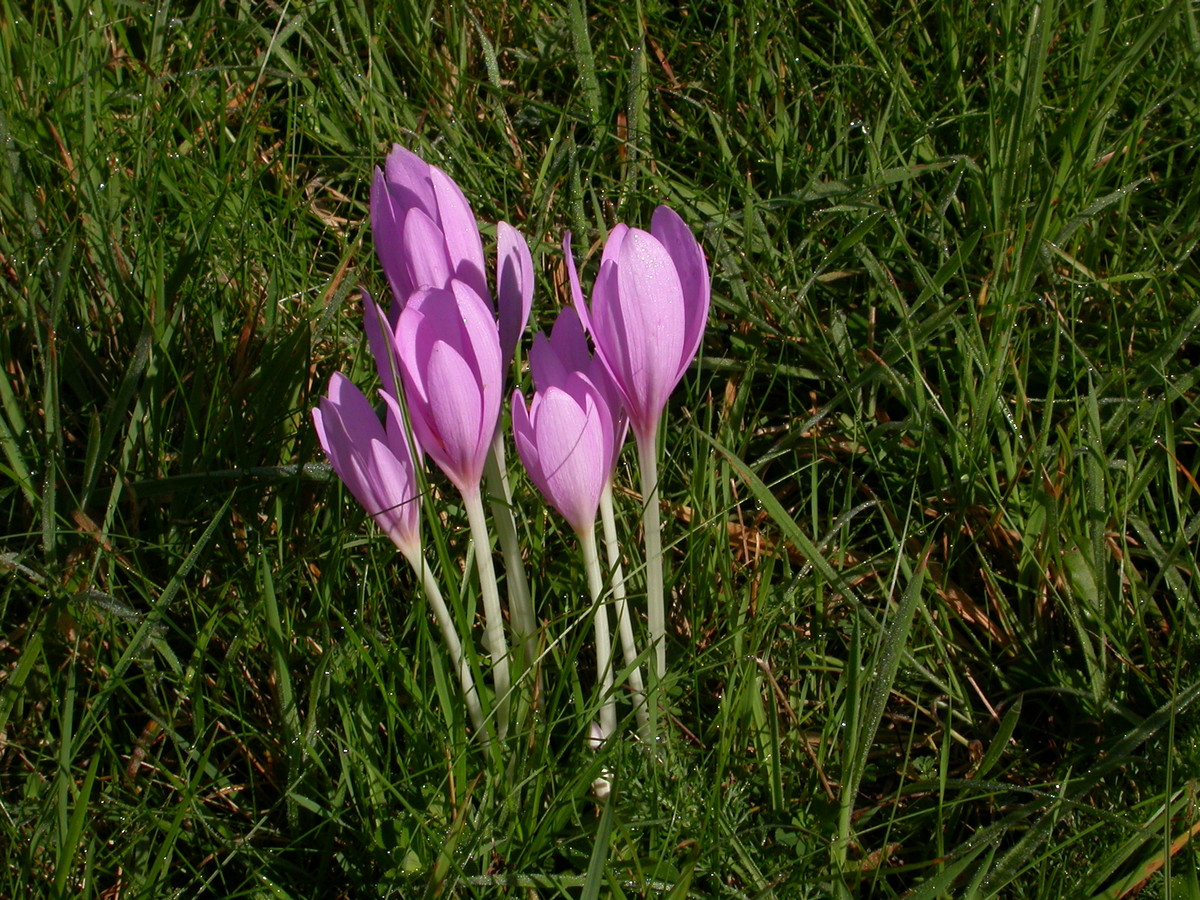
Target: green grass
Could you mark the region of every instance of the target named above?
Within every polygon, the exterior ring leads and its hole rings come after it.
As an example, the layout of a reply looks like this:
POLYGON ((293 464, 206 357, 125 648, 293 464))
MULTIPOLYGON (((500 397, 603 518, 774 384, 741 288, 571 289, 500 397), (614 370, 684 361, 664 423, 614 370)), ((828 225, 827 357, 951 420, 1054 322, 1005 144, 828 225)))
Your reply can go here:
MULTIPOLYGON (((1200 452, 1200 181, 1196 180, 1200 21, 1189 3, 843 3, 551 3, 28 3, 0 0, 0 878, 0 897, 843 897, 1200 898, 1200 452), (583 748, 592 690, 584 579, 569 533, 517 478, 521 528, 545 634, 543 716, 505 774, 469 740, 451 666, 408 570, 327 471, 307 414, 335 369, 372 386, 356 285, 384 293, 365 218, 370 172, 396 140, 448 170, 486 223, 505 217, 529 236, 539 277, 534 326, 547 327, 565 296, 558 242, 570 227, 581 259, 617 220, 645 226, 656 203, 669 201, 699 233, 714 275, 713 312, 701 359, 672 401, 662 467, 669 598, 671 740, 661 762, 618 740, 598 757, 583 748), (614 801, 598 806, 588 788, 603 765, 614 775, 614 801)), ((426 539, 465 628, 479 628, 463 511, 433 476, 426 539)), ((636 603, 641 599, 637 496, 618 494, 636 603)), ((631 447, 619 478, 637 484, 631 447)))

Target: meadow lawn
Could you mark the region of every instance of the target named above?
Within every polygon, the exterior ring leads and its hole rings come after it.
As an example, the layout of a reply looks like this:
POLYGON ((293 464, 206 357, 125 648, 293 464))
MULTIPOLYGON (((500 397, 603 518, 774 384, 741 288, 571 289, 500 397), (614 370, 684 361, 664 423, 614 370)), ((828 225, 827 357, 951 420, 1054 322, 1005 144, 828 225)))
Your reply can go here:
MULTIPOLYGON (((0 0, 0 898, 97 898, 967 898, 1200 898, 1200 265, 1200 12, 1183 0, 971 3, 597 0, 194 0, 0 0), (569 297, 560 241, 568 228, 589 284, 606 234, 618 221, 645 228, 656 205, 670 203, 701 241, 712 273, 712 310, 699 357, 672 398, 659 443, 668 614, 665 742, 654 751, 621 734, 596 753, 584 739, 598 705, 583 568, 570 529, 541 502, 508 444, 517 522, 540 621, 538 714, 493 755, 471 735, 449 658, 417 581, 328 468, 309 415, 336 370, 372 394, 378 383, 363 334, 360 286, 387 298, 367 216, 371 175, 395 142, 446 170, 472 202, 490 258, 498 219, 517 226, 532 246, 538 290, 520 358, 569 297), (590 785, 605 770, 614 793, 599 801, 590 785)), ((431 469, 424 503, 427 554, 485 675, 471 544, 458 495, 431 469)), ((628 445, 618 467, 617 511, 634 609, 645 604, 637 458, 628 445)))

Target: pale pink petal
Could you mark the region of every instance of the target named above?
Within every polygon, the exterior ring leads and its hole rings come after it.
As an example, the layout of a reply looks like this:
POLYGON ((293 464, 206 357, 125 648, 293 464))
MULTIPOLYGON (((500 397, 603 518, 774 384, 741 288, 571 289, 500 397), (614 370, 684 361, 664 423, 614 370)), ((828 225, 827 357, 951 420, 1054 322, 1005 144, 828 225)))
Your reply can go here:
POLYGON ((432 167, 416 154, 394 143, 385 163, 386 180, 393 191, 395 202, 404 209, 420 208, 432 217, 436 217, 437 202, 430 176, 432 167))
POLYGON ((430 166, 430 178, 436 198, 438 214, 437 223, 444 234, 444 240, 452 265, 454 277, 466 282, 482 296, 487 296, 483 246, 476 220, 469 204, 458 185, 447 175, 436 167, 430 166))
POLYGON ((481 440, 483 429, 483 399, 476 374, 456 350, 444 342, 438 341, 431 349, 427 362, 426 385, 428 392, 428 418, 437 446, 425 446, 426 450, 453 483, 463 492, 478 486, 491 431, 487 433, 488 443, 481 440))
POLYGON ((398 308, 403 306, 413 289, 405 260, 405 248, 403 234, 403 223, 406 207, 398 202, 395 192, 390 188, 382 171, 376 167, 370 194, 370 216, 373 240, 376 252, 393 293, 393 304, 398 308))
POLYGON ((481 440, 489 444, 496 427, 501 404, 504 378, 497 324, 485 300, 465 283, 455 280, 451 285, 457 307, 462 334, 465 339, 459 347, 459 351, 475 372, 483 403, 481 440))
POLYGON ((452 281, 452 290, 427 291, 416 295, 404 311, 397 326, 396 342, 404 376, 405 394, 416 440, 456 484, 481 471, 482 460, 496 427, 500 409, 502 381, 496 323, 484 301, 462 282, 452 281), (456 370, 451 384, 434 381, 433 349, 442 346, 461 362, 461 373, 456 370), (448 422, 455 426, 447 433, 448 422), (467 432, 475 430, 468 440, 467 432))
POLYGON ((601 359, 623 396, 627 396, 632 366, 627 346, 625 317, 620 296, 617 274, 619 268, 615 262, 609 261, 602 264, 595 281, 592 293, 591 320, 585 323, 592 337, 597 357, 601 359))
POLYGON ((537 391, 542 394, 551 387, 567 390, 583 406, 583 400, 579 387, 573 383, 576 378, 587 383, 601 409, 606 440, 610 447, 608 472, 611 472, 624 441, 628 425, 624 412, 624 401, 602 361, 589 353, 585 334, 575 309, 570 306, 561 309, 549 339, 541 332, 535 337, 529 360, 530 369, 537 391))
POLYGON ((406 552, 419 545, 415 507, 416 490, 415 475, 407 449, 399 459, 387 445, 383 428, 366 398, 343 376, 336 374, 331 380, 329 396, 321 399, 319 407, 313 410, 314 424, 320 441, 334 469, 355 498, 398 546, 406 552))
POLYGON ((351 462, 352 456, 352 445, 335 410, 331 408, 327 399, 322 398, 318 407, 312 410, 313 423, 320 443, 333 469, 359 503, 365 507, 370 503, 370 495, 365 481, 351 462))
POLYGON ((547 485, 547 498, 579 534, 594 523, 601 491, 608 473, 604 472, 605 449, 599 414, 592 397, 587 396, 585 407, 581 408, 575 398, 554 387, 543 395, 536 413, 535 428, 540 466, 547 485))
MULTIPOLYGON (((515 390, 511 398, 512 424, 515 444, 522 463, 538 491, 545 497, 550 493, 543 473, 537 448, 537 442, 529 410, 527 410, 523 394, 519 390, 515 390)), ((535 412, 540 399, 535 395, 531 409, 535 412)))
POLYGON ((610 232, 604 246, 601 258, 601 266, 607 262, 617 263, 625 238, 633 230, 623 223, 618 223, 610 232))
POLYGON ((678 362, 682 355, 685 323, 681 285, 673 264, 663 245, 647 232, 631 230, 622 245, 616 275, 620 319, 612 318, 612 330, 621 332, 620 362, 622 379, 617 379, 627 402, 632 425, 640 438, 651 438, 678 377, 678 362))
POLYGON ((542 392, 554 385, 560 385, 565 382, 568 371, 561 358, 545 334, 540 331, 534 338, 529 357, 529 367, 536 391, 542 392))
POLYGON ((420 337, 428 328, 421 300, 429 292, 421 292, 415 295, 399 316, 394 333, 394 349, 404 382, 406 395, 411 389, 415 389, 419 395, 424 396, 425 392, 423 384, 423 366, 420 362, 421 352, 420 337))
POLYGON ((497 226, 497 302, 503 370, 507 372, 515 354, 515 350, 526 327, 531 310, 534 282, 532 258, 526 241, 518 231, 502 220, 497 226))
POLYGON ((370 443, 370 455, 367 469, 368 475, 380 504, 378 511, 368 510, 396 545, 408 556, 420 552, 420 500, 414 472, 411 463, 398 459, 383 442, 372 439, 370 443))
POLYGON ((385 430, 386 438, 389 447, 398 460, 403 462, 407 459, 411 468, 416 468, 413 462, 414 451, 419 459, 421 450, 412 437, 398 399, 381 390, 380 394, 388 408, 385 430))
POLYGON ((690 364, 698 351, 708 317, 711 287, 707 264, 702 249, 682 219, 669 207, 659 206, 653 215, 651 229, 653 234, 662 244, 673 261, 679 277, 683 297, 686 322, 682 353, 676 383, 690 364))
POLYGON ((447 253, 442 231, 433 219, 420 209, 411 209, 404 220, 403 237, 406 254, 405 259, 410 281, 416 289, 427 289, 446 288, 453 276, 454 264, 447 253))
POLYGON ((573 305, 576 310, 581 322, 586 330, 590 331, 589 313, 581 287, 577 269, 571 249, 572 234, 568 230, 564 235, 562 243, 563 253, 567 268, 573 305))
POLYGON ((550 341, 556 354, 568 370, 585 371, 592 365, 592 357, 588 348, 586 334, 576 310, 571 307, 564 307, 559 313, 551 332, 550 341))
POLYGON ((570 374, 563 386, 563 390, 574 399, 581 408, 587 408, 588 403, 595 404, 604 452, 604 463, 601 468, 604 481, 611 476, 624 438, 625 424, 623 420, 618 423, 618 413, 613 411, 606 396, 586 373, 577 371, 570 374), (620 428, 619 441, 617 432, 620 428))
MULTIPOLYGON (((614 421, 619 419, 624 408, 620 393, 602 361, 590 353, 585 332, 574 307, 567 307, 561 310, 552 330, 550 342, 556 354, 568 371, 577 371, 586 375, 599 392, 612 414, 614 421)), ((623 430, 621 437, 623 443, 623 430)))
POLYGON ((426 385, 427 360, 431 347, 439 339, 435 329, 423 310, 425 306, 435 310, 440 304, 427 302, 432 295, 434 302, 441 298, 452 304, 452 296, 446 291, 419 292, 400 315, 395 332, 395 345, 401 372, 404 395, 414 436, 418 445, 428 453, 439 443, 429 417, 428 392, 426 385))
POLYGON ((607 298, 599 297, 599 287, 606 271, 615 269, 619 250, 629 229, 622 223, 613 228, 605 244, 600 265, 600 273, 593 288, 592 301, 590 310, 585 303, 573 257, 570 250, 571 242, 570 231, 565 234, 563 244, 564 252, 568 265, 568 271, 575 308, 585 329, 592 334, 599 354, 604 354, 594 330, 594 319, 606 304, 607 298))
POLYGON ((322 398, 322 407, 328 415, 335 416, 340 430, 351 438, 360 437, 364 440, 374 437, 382 437, 383 429, 370 403, 363 393, 347 378, 339 372, 331 377, 327 398, 322 398))
POLYGON ((465 403, 478 404, 478 409, 463 410, 462 414, 481 430, 469 446, 453 445, 455 458, 474 457, 490 443, 499 418, 502 378, 496 321, 478 294, 460 282, 451 282, 452 290, 433 290, 417 295, 403 313, 396 331, 396 344, 404 375, 404 389, 416 439, 429 454, 437 459, 437 451, 431 443, 442 445, 450 438, 441 432, 436 420, 447 421, 449 415, 465 403), (444 343, 463 363, 472 378, 472 390, 469 395, 455 394, 433 384, 430 363, 433 347, 444 343))

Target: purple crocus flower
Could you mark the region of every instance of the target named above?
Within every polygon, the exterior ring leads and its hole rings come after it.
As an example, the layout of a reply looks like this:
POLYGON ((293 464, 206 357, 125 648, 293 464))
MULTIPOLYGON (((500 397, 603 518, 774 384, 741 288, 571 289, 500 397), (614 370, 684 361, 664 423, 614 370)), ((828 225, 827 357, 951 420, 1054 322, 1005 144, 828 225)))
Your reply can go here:
POLYGON ((414 464, 400 409, 393 397, 383 394, 387 406, 386 427, 381 424, 367 397, 340 372, 331 377, 328 394, 312 412, 315 427, 321 444, 334 470, 357 500, 405 556, 412 561, 420 558, 419 510, 420 502, 414 464))
MULTIPOLYGON (((590 353, 582 324, 573 307, 567 306, 560 311, 548 339, 542 332, 535 336, 528 360, 536 390, 543 393, 555 385, 564 383, 574 373, 589 380, 603 399, 611 425, 605 432, 612 437, 599 472, 603 479, 600 495, 600 506, 605 525, 605 541, 608 546, 608 563, 612 571, 612 592, 630 685, 635 698, 635 710, 644 739, 649 740, 648 721, 640 668, 637 663, 638 652, 628 610, 612 511, 611 479, 628 431, 628 421, 620 394, 601 360, 590 353)), ((601 734, 600 741, 613 732, 603 732, 603 725, 593 725, 593 729, 601 734)), ((598 628, 605 629, 608 625, 598 612, 598 628)), ((605 711, 601 717, 611 725, 611 712, 605 711)), ((514 424, 516 420, 518 403, 514 402, 514 424)), ((598 635, 598 641, 607 641, 598 635)))
POLYGON ((417 441, 461 493, 478 493, 485 461, 499 418, 503 378, 497 329, 485 302, 468 284, 454 279, 447 288, 424 289, 412 295, 396 323, 393 339, 412 428, 417 441))
POLYGON ((585 302, 570 249, 570 233, 565 236, 563 243, 575 306, 596 347, 596 352, 617 386, 639 442, 652 440, 669 397, 698 351, 709 311, 710 287, 707 265, 698 242, 677 214, 664 205, 654 212, 650 233, 619 224, 610 232, 593 289, 590 312, 585 302))
POLYGON ((384 391, 386 426, 381 424, 366 397, 344 376, 336 372, 331 379, 328 394, 311 413, 320 442, 338 476, 410 563, 424 587, 425 594, 456 667, 471 723, 486 744, 491 737, 474 682, 473 675, 440 589, 422 555, 420 533, 420 495, 409 437, 398 401, 384 391))
MULTIPOLYGON (((595 538, 595 519, 603 496, 607 491, 626 428, 619 406, 619 400, 604 368, 590 356, 578 317, 568 308, 561 312, 549 339, 539 333, 529 357, 536 391, 528 408, 520 391, 513 392, 512 403, 513 430, 518 453, 532 481, 550 504, 567 520, 581 542, 593 604, 599 689, 602 697, 599 728, 604 736, 613 734, 617 725, 613 690, 612 647, 600 565, 595 538)), ((622 602, 617 617, 624 630, 627 619, 622 602)), ((632 632, 627 636, 632 650, 632 632)), ((640 677, 630 677, 640 685, 640 677)))
MULTIPOLYGON (((447 174, 403 148, 394 146, 382 171, 377 170, 371 193, 371 217, 376 248, 395 297, 391 311, 385 318, 369 298, 365 301, 368 338, 386 391, 397 397, 403 391, 415 439, 462 493, 473 538, 479 550, 479 575, 487 624, 489 652, 494 660, 498 731, 502 737, 507 728, 510 684, 502 617, 479 484, 488 458, 494 458, 491 491, 508 499, 502 464, 503 447, 497 427, 504 379, 529 316, 533 290, 533 262, 525 239, 504 221, 497 224, 496 313, 487 283, 482 243, 473 212, 461 190, 447 174)), ((509 506, 494 503, 500 525, 500 540, 510 567, 509 591, 513 628, 523 645, 522 667, 533 660, 535 619, 509 506)))
POLYGON ((602 492, 611 472, 613 417, 602 395, 589 379, 578 372, 568 372, 561 382, 551 383, 536 392, 528 408, 520 391, 514 391, 512 398, 513 430, 518 453, 531 479, 546 499, 567 521, 580 536, 592 532, 602 492))
POLYGON ((529 357, 530 369, 536 391, 543 392, 553 385, 563 385, 571 372, 577 372, 588 379, 601 395, 611 419, 611 444, 604 466, 605 477, 611 477, 628 431, 628 418, 625 414, 622 398, 603 363, 589 351, 585 332, 577 314, 572 307, 565 307, 559 313, 548 339, 541 331, 535 336, 529 357))
MULTIPOLYGON (((461 189, 446 173, 399 145, 394 145, 382 170, 377 167, 371 191, 370 209, 375 248, 395 298, 388 318, 392 329, 412 296, 423 289, 448 288, 452 279, 464 283, 490 305, 491 301, 486 279, 483 246, 474 214, 461 189)), ((530 313, 533 288, 532 256, 523 237, 510 224, 497 223, 497 258, 496 287, 503 367, 506 372, 530 313)), ((389 362, 377 356, 381 372, 389 362)))
POLYGON ((585 304, 567 233, 563 243, 575 308, 593 340, 597 353, 621 394, 638 447, 639 465, 644 500, 643 531, 646 553, 647 623, 655 654, 656 682, 666 675, 665 609, 663 583, 656 445, 658 426, 669 397, 698 351, 708 315, 710 292, 707 264, 699 244, 677 214, 663 205, 654 212, 650 233, 619 224, 609 234, 593 288, 591 309, 585 304))
POLYGON ((383 169, 376 168, 370 199, 371 224, 377 254, 392 289, 397 316, 412 294, 422 288, 446 286, 452 277, 472 286, 480 296, 487 296, 483 247, 474 215, 461 189, 447 174, 400 145, 393 145, 383 169))

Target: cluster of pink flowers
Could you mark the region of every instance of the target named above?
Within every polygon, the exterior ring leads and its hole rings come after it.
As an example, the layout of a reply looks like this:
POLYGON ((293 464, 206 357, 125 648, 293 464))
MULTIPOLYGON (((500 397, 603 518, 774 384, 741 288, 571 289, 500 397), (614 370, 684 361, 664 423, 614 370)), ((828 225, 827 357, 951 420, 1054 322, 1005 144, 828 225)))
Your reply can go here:
MULTIPOLYGON (((396 145, 372 183, 370 209, 375 248, 391 289, 392 302, 386 316, 364 291, 365 331, 378 368, 386 417, 382 424, 365 395, 338 373, 312 416, 319 438, 335 472, 407 559, 422 569, 417 467, 427 455, 467 500, 478 500, 488 455, 503 446, 497 435, 506 378, 529 317, 534 289, 533 261, 524 237, 507 223, 498 222, 493 301, 479 228, 467 199, 449 175, 396 145)), ((709 276, 703 252, 683 220, 667 206, 655 211, 649 232, 617 224, 606 241, 588 306, 566 236, 563 240, 573 303, 560 311, 549 337, 537 334, 528 357, 534 390, 529 402, 519 388, 511 394, 512 428, 518 454, 533 484, 579 536, 590 540, 602 495, 610 483, 629 427, 641 447, 653 447, 666 402, 698 351, 709 310, 709 276)), ((494 662, 503 650, 490 646, 494 662)))

